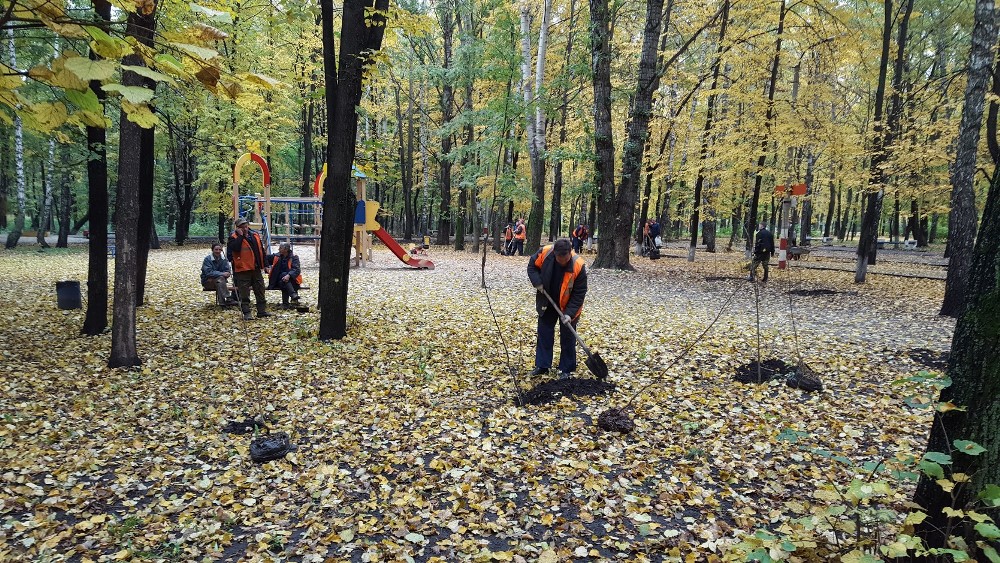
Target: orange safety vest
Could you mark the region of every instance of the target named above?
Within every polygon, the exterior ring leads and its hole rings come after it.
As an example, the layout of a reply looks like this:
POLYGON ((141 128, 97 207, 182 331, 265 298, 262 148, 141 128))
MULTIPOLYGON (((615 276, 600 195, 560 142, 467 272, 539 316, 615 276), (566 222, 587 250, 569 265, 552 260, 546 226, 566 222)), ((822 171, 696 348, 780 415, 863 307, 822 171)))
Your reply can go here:
POLYGON ((572 233, 574 237, 582 240, 587 238, 588 233, 586 227, 577 227, 572 233))
MULTIPOLYGON (((575 280, 579 275, 585 264, 583 259, 574 252, 570 251, 572 266, 571 270, 565 273, 560 288, 560 293, 558 299, 559 308, 564 311, 569 302, 572 292, 575 280)), ((540 270, 548 254, 552 251, 553 245, 548 245, 543 247, 534 263, 536 268, 540 270)), ((582 311, 583 307, 582 304, 573 319, 578 319, 582 311)))
MULTIPOLYGON (((232 261, 234 272, 240 272, 258 270, 262 268, 265 255, 260 237, 258 233, 250 231, 251 238, 254 244, 257 248, 262 261, 260 265, 256 264, 253 249, 245 237, 242 242, 241 251, 237 253, 233 253, 232 261)), ((238 235, 234 232, 230 238, 234 238, 238 235)))
POLYGON ((519 224, 514 234, 515 238, 522 241, 526 239, 526 229, 523 224, 519 224))
MULTIPOLYGON (((276 267, 280 259, 280 255, 274 255, 269 276, 269 278, 274 278, 277 274, 276 267)), ((292 260, 292 256, 290 253, 287 258, 287 266, 290 271, 293 263, 292 260)), ((301 273, 297 276, 294 280, 297 285, 300 286, 302 285, 302 278, 301 273)))
POLYGON ((504 233, 505 239, 506 240, 508 241, 512 240, 513 236, 513 229, 509 226, 507 226, 504 233))

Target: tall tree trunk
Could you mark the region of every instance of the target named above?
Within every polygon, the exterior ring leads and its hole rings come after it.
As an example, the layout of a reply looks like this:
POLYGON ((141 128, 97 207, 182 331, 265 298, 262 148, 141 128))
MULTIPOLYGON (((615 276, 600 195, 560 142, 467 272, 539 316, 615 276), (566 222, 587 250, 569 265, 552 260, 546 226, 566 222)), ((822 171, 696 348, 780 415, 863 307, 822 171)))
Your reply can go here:
POLYGON ((747 234, 745 250, 748 257, 752 250, 753 238, 750 234, 756 232, 756 227, 760 195, 764 174, 764 169, 773 131, 774 101, 777 81, 786 12, 786 0, 782 0, 780 5, 779 17, 776 35, 774 56, 772 60, 770 77, 766 87, 767 103, 765 115, 765 134, 761 141, 760 152, 756 164, 756 172, 753 191, 750 203, 750 208, 743 226, 743 231, 747 234))
POLYGON ((408 145, 404 143, 404 122, 400 97, 400 90, 401 86, 397 84, 394 90, 396 105, 397 129, 400 175, 400 179, 402 187, 403 211, 403 238, 407 241, 412 240, 414 229, 414 208, 412 204, 413 186, 413 129, 412 106, 412 80, 408 80, 410 98, 406 121, 408 131, 407 136, 409 141, 408 145))
POLYGON ((615 152, 611 122, 611 85, 610 72, 612 31, 610 23, 609 0, 589 0, 591 16, 590 32, 592 61, 592 81, 594 93, 594 145, 596 157, 594 182, 597 190, 593 208, 599 207, 596 233, 599 237, 598 253, 593 263, 594 268, 614 268, 618 265, 616 256, 622 253, 627 255, 629 236, 619 241, 615 231, 615 211, 616 193, 614 179, 615 152), (617 248, 618 244, 626 246, 620 252, 617 248))
MULTIPOLYGON (((940 392, 939 402, 963 407, 945 411, 936 410, 927 445, 927 452, 940 452, 951 455, 952 464, 943 467, 946 479, 962 472, 972 480, 947 491, 943 489, 941 481, 924 473, 918 483, 914 499, 929 516, 916 527, 916 534, 924 540, 928 547, 947 548, 949 531, 955 526, 942 511, 947 508, 963 510, 977 502, 978 495, 987 485, 1000 483, 1000 403, 1000 240, 1000 170, 994 170, 977 239, 971 257, 971 266, 965 287, 966 297, 959 311, 948 361, 947 374, 952 383, 940 392), (986 449, 975 457, 962 452, 956 444, 961 440, 973 441, 986 449)), ((970 555, 978 560, 987 560, 978 550, 976 541, 969 537, 970 555)), ((961 527, 954 534, 961 535, 961 527)), ((995 129, 988 133, 995 136, 995 129)))
MULTIPOLYGON (((554 174, 552 200, 552 207, 550 216, 549 229, 550 240, 562 236, 561 224, 563 181, 563 159, 557 159, 554 165, 554 174)), ((572 63, 572 49, 575 37, 576 9, 576 0, 570 0, 570 9, 565 57, 564 62, 564 68, 568 69, 572 63)), ((566 124, 570 99, 570 88, 568 84, 563 88, 562 93, 559 123, 560 123, 559 140, 560 147, 565 147, 567 138, 567 129, 566 124)), ((576 218, 570 213, 569 230, 575 228, 576 218)))
POLYGON ((712 68, 712 82, 708 99, 700 152, 700 161, 695 186, 693 204, 689 225, 690 231, 690 236, 688 254, 688 262, 694 261, 698 237, 699 217, 703 188, 705 180, 705 169, 708 157, 715 104, 717 99, 716 90, 718 83, 721 66, 721 60, 724 49, 724 41, 728 20, 730 1, 724 0, 722 8, 723 12, 716 52, 712 68))
POLYGON ((837 192, 834 181, 835 179, 834 167, 831 164, 831 173, 829 181, 829 199, 827 213, 823 233, 823 238, 831 237, 831 229, 833 222, 835 216, 839 217, 838 211, 835 207, 837 198, 837 192))
MULTIPOLYGON (((108 268, 106 255, 108 236, 108 179, 106 141, 106 133, 105 128, 86 126, 89 157, 87 162, 89 235, 88 258, 87 309, 81 333, 92 336, 103 333, 107 327, 108 317, 108 268)), ((95 13, 104 21, 110 21, 111 5, 108 0, 94 0, 95 13)), ((103 115, 106 94, 101 87, 100 81, 90 81, 90 88, 95 94, 101 106, 103 115)), ((91 60, 96 60, 100 57, 92 49, 89 55, 91 60)))
POLYGON ((302 110, 303 152, 302 184, 300 194, 303 197, 313 197, 313 185, 315 178, 313 162, 313 125, 315 114, 314 103, 312 95, 315 90, 315 84, 310 80, 309 89, 309 95, 306 103, 302 110))
MULTIPOLYGON (((13 229, 8 232, 5 247, 9 249, 16 247, 24 229, 26 209, 26 187, 24 163, 23 125, 19 115, 15 113, 14 124, 14 152, 17 205, 17 212, 13 229)), ((17 68, 16 54, 13 29, 8 28, 8 43, 9 67, 13 69, 17 68)))
POLYGON ((439 184, 440 192, 437 245, 449 245, 453 214, 451 207, 452 134, 450 128, 454 115, 454 97, 453 78, 451 77, 454 23, 453 17, 455 9, 450 0, 446 0, 439 3, 438 17, 443 37, 443 71, 441 75, 441 98, 440 102, 442 115, 441 154, 438 160, 440 176, 439 184))
MULTIPOLYGON (((144 306, 145 286, 148 262, 148 256, 155 227, 153 216, 155 161, 155 129, 151 128, 140 130, 140 168, 139 187, 140 193, 136 248, 137 253, 136 276, 136 306, 144 306)), ((142 84, 149 89, 154 89, 156 83, 150 80, 142 80, 142 84)), ((154 21, 150 18, 150 26, 156 25, 154 21)), ((148 32, 152 35, 153 29, 148 32)))
POLYGON ((324 209, 321 249, 319 303, 321 308, 319 340, 341 339, 347 335, 347 308, 350 256, 356 199, 351 171, 356 151, 357 119, 356 107, 360 101, 364 71, 371 63, 373 53, 381 48, 389 0, 347 0, 343 3, 339 67, 334 53, 333 0, 321 0, 323 47, 327 112, 327 129, 330 133, 327 151, 328 174, 325 185, 323 201, 324 209))
POLYGON ((951 168, 952 197, 948 226, 948 240, 949 262, 944 298, 940 314, 955 317, 961 313, 972 263, 972 252, 977 222, 977 212, 975 204, 974 178, 976 169, 976 156, 980 135, 986 90, 995 56, 993 50, 997 42, 998 30, 993 0, 976 0, 975 17, 963 109, 955 149, 955 160, 951 168))
POLYGON ((68 248, 68 238, 70 231, 71 214, 73 203, 69 172, 70 168, 68 161, 68 154, 66 150, 61 150, 61 159, 60 190, 59 221, 57 248, 68 248))
POLYGON ((884 18, 882 38, 882 47, 878 79, 874 104, 873 128, 874 134, 869 172, 868 192, 865 196, 867 201, 863 216, 857 251, 855 282, 862 283, 866 280, 867 267, 874 262, 874 257, 885 187, 885 173, 883 165, 887 158, 886 147, 886 128, 883 122, 883 113, 891 40, 893 5, 892 0, 884 0, 884 18))
POLYGON ((548 29, 551 16, 552 0, 543 0, 542 20, 539 27, 538 52, 533 76, 531 72, 530 15, 530 3, 522 3, 520 15, 522 38, 522 83, 526 117, 526 126, 533 198, 527 226, 525 245, 525 252, 532 253, 539 248, 544 224, 546 159, 546 122, 542 107, 541 98, 548 41, 548 29))
MULTIPOLYGON (((140 250, 138 246, 140 239, 142 205, 143 159, 146 155, 143 145, 144 130, 140 126, 128 119, 123 109, 120 120, 120 135, 117 192, 115 213, 116 241, 114 304, 112 327, 111 352, 108 363, 109 367, 127 367, 141 365, 136 339, 136 315, 140 250)), ((126 34, 144 43, 152 40, 155 6, 155 0, 149 13, 139 11, 128 15, 126 34)), ((124 71, 121 84, 128 87, 137 87, 143 85, 144 79, 133 71, 124 71)), ((123 58, 123 63, 138 66, 143 65, 143 60, 137 53, 123 58)))
POLYGON ((9 137, 6 128, 0 127, 0 161, 0 229, 6 229, 8 225, 7 215, 9 202, 10 179, 9 174, 9 156, 11 148, 8 142, 9 137))
POLYGON ((805 182, 807 186, 807 193, 802 204, 802 208, 798 244, 802 246, 808 246, 812 235, 812 210, 811 201, 813 192, 814 174, 814 170, 816 158, 811 148, 807 149, 805 182))
POLYGON ((42 170, 43 196, 43 201, 40 212, 41 217, 39 227, 36 233, 36 242, 43 248, 48 248, 49 246, 45 239, 45 234, 48 229, 51 220, 54 190, 53 183, 55 151, 55 138, 49 138, 48 155, 42 170))

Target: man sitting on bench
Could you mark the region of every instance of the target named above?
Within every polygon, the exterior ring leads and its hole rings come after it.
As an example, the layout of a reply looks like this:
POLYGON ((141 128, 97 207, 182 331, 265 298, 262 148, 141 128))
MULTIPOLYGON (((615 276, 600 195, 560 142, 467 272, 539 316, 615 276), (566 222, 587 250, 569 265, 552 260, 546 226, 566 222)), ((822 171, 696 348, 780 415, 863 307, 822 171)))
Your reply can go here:
POLYGON ((289 299, 297 305, 299 301, 298 290, 302 284, 300 262, 298 256, 292 253, 290 243, 284 242, 279 245, 279 253, 269 257, 268 261, 270 265, 266 269, 269 274, 268 289, 280 289, 282 293, 282 308, 289 308, 289 299))
POLYGON ((223 246, 217 242, 212 245, 211 254, 205 257, 201 271, 201 282, 205 290, 215 290, 217 294, 217 304, 226 306, 238 304, 238 300, 229 291, 229 279, 232 273, 231 267, 227 259, 222 256, 223 246))

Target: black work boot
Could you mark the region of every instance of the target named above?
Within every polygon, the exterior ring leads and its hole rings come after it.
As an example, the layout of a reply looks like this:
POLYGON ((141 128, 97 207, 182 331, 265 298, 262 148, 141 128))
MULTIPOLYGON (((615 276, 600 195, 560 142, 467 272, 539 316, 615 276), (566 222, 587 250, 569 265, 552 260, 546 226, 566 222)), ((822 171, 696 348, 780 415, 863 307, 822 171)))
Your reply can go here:
POLYGON ((257 316, 258 318, 274 316, 272 314, 266 311, 266 304, 262 305, 259 304, 257 307, 257 316))

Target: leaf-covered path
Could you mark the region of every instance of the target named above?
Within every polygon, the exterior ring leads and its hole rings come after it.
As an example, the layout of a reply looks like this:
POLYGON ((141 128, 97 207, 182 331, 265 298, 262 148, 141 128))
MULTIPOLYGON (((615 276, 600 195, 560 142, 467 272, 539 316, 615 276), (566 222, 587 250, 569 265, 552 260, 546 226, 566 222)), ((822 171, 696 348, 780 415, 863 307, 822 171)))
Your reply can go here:
MULTIPOLYGON (((635 273, 592 271, 580 335, 607 360, 616 390, 608 397, 584 397, 522 408, 514 406, 505 345, 523 390, 549 378, 530 378, 534 341, 534 298, 525 274, 526 258, 487 256, 487 281, 500 336, 480 285, 480 256, 433 250, 434 271, 410 271, 380 248, 371 268, 351 271, 350 338, 324 345, 314 339, 319 314, 286 312, 245 325, 235 310, 219 310, 197 284, 197 269, 207 249, 153 251, 138 336, 143 367, 133 370, 108 370, 109 336, 79 337, 83 310, 60 311, 55 307, 54 279, 86 279, 86 253, 79 249, 41 254, 23 248, 0 259, 1 359, 5 374, 0 392, 0 560, 202 559, 335 561, 416 560, 641 560, 722 558, 741 532, 778 527, 785 519, 809 513, 824 482, 849 483, 860 464, 921 452, 930 415, 903 402, 912 395, 932 396, 930 386, 897 380, 937 364, 950 343, 953 321, 936 317, 944 282, 871 275, 867 284, 855 286, 852 273, 792 268, 761 287, 762 354, 794 363, 798 354, 822 376, 826 390, 811 395, 776 382, 760 385, 734 383, 733 371, 757 357, 753 290, 732 256, 701 256, 694 265, 676 257, 638 261, 635 273), (249 436, 222 432, 228 421, 243 420, 261 408, 271 430, 287 432, 299 449, 282 460, 259 465, 249 461, 249 436), (625 436, 601 432, 594 423, 599 414, 656 380, 632 405, 636 431, 625 436), (664 368, 704 330, 732 293, 736 293, 716 324, 672 370, 664 368), (826 295, 790 296, 798 290, 827 290, 826 295)), ((302 249, 309 304, 314 305, 318 270, 309 249, 302 249)))

